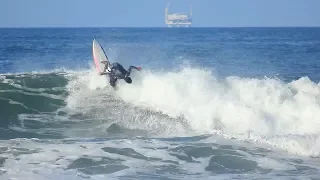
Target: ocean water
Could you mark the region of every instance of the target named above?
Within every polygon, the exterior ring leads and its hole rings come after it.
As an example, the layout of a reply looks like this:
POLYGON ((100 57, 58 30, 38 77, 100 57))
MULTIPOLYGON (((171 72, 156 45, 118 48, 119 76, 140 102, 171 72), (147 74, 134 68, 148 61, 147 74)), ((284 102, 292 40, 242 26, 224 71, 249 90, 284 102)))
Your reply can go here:
POLYGON ((13 29, 0 29, 0 179, 136 179, 320 179, 320 28, 46 28, 29 28, 13 29), (108 86, 108 76, 98 76, 93 64, 92 55, 92 42, 94 38, 104 47, 110 61, 122 63, 125 68, 131 65, 142 66, 142 71, 132 71, 133 84, 127 84, 123 81, 119 81, 117 90, 108 86))

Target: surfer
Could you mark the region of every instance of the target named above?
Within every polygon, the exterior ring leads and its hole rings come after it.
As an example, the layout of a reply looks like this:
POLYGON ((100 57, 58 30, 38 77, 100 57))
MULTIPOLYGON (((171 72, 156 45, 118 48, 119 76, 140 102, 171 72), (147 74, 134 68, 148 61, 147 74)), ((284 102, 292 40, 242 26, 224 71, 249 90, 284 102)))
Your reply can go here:
POLYGON ((102 75, 108 74, 110 78, 109 82, 112 87, 115 87, 116 81, 119 79, 123 79, 129 84, 133 83, 132 82, 132 79, 129 77, 132 69, 135 69, 139 71, 141 70, 141 67, 130 66, 128 69, 129 70, 125 70, 123 66, 120 64, 116 62, 115 62, 111 64, 107 61, 101 61, 101 63, 105 64, 103 71, 99 74, 102 75))

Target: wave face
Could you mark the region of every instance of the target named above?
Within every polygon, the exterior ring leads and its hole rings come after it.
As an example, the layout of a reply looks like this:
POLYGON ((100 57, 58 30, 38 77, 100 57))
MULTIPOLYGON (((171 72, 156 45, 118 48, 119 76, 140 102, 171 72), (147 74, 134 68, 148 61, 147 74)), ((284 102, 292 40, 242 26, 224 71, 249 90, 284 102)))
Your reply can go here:
POLYGON ((37 180, 44 177, 57 178, 107 178, 130 177, 146 179, 151 178, 165 178, 162 173, 169 173, 171 178, 182 178, 186 175, 192 178, 207 178, 213 174, 220 178, 229 177, 255 178, 260 177, 272 178, 280 174, 289 177, 316 177, 318 162, 306 157, 319 157, 319 110, 320 86, 305 77, 289 83, 267 78, 261 79, 233 77, 217 79, 210 71, 186 67, 174 72, 156 72, 146 71, 132 74, 133 84, 129 85, 120 80, 116 90, 108 86, 108 77, 98 76, 95 71, 38 73, 1 75, 1 105, 4 109, 1 115, 1 136, 5 141, 0 141, 0 150, 6 155, 0 159, 2 163, 1 178, 11 178, 32 177, 37 180), (15 165, 15 156, 21 157, 20 165, 15 165), (281 151, 297 155, 297 157, 291 157, 281 151), (40 168, 40 173, 29 173, 40 168), (19 170, 19 174, 14 173, 13 169, 19 170))

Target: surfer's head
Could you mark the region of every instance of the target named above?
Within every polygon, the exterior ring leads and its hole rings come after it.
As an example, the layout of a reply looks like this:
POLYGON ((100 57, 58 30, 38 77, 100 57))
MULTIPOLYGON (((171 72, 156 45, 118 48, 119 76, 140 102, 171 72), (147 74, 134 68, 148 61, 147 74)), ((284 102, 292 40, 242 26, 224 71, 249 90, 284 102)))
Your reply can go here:
POLYGON ((124 81, 125 80, 128 84, 131 84, 132 83, 132 79, 129 77, 125 77, 124 81))

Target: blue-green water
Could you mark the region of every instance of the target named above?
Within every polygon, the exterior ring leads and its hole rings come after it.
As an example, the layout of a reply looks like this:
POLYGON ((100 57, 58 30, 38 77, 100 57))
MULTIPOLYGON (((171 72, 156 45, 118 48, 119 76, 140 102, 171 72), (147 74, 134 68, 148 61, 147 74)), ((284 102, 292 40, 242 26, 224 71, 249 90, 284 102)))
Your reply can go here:
POLYGON ((47 29, 0 29, 0 179, 176 179, 275 179, 279 178, 288 179, 318 178, 320 174, 320 83, 320 28, 138 28, 49 28, 47 29), (108 85, 108 77, 98 75, 93 66, 92 53, 92 39, 97 40, 104 48, 110 60, 120 62, 126 68, 132 64, 143 67, 142 72, 132 71, 133 83, 129 85, 120 80, 116 91, 108 85))

